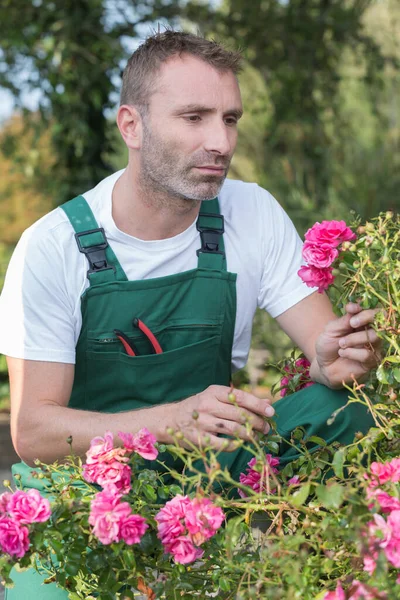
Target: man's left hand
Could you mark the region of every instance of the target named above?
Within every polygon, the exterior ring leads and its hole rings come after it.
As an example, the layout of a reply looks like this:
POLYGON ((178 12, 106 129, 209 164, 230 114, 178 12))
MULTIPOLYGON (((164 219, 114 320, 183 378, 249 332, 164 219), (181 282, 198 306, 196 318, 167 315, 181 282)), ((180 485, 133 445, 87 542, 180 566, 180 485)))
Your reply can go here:
POLYGON ((364 380, 369 371, 379 363, 381 342, 371 325, 378 310, 369 309, 363 310, 358 304, 350 303, 345 306, 346 311, 345 315, 332 321, 328 322, 316 342, 316 355, 310 367, 310 378, 333 388, 340 388, 345 383, 352 383, 354 379, 359 382, 364 380))

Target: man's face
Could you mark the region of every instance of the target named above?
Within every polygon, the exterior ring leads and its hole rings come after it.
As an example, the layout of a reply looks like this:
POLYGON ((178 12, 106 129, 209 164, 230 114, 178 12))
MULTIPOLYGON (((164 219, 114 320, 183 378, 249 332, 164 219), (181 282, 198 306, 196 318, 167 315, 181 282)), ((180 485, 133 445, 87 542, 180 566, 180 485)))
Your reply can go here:
POLYGON ((237 124, 242 112, 242 106, 239 88, 236 78, 232 72, 221 73, 197 58, 187 55, 172 58, 164 64, 156 78, 156 90, 151 96, 147 113, 143 119, 143 137, 140 151, 141 159, 141 178, 146 185, 168 194, 194 200, 207 200, 217 196, 227 174, 237 141, 237 124))

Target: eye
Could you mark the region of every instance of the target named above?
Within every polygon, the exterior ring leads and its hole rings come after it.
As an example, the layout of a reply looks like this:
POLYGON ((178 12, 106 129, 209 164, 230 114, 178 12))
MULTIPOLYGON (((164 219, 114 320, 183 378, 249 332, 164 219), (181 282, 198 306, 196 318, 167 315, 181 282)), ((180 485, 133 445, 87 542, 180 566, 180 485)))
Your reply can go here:
POLYGON ((235 126, 238 124, 238 120, 236 117, 232 116, 230 117, 226 117, 225 119, 225 123, 229 126, 235 126))
POLYGON ((191 123, 196 123, 200 121, 201 119, 202 118, 198 115, 188 115, 184 117, 186 118, 185 119, 191 123))

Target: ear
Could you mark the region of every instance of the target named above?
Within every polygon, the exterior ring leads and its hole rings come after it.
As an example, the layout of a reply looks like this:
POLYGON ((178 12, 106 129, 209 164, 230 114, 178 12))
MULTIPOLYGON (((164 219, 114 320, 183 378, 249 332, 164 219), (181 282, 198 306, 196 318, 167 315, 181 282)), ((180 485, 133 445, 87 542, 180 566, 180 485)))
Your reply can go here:
POLYGON ((119 107, 116 120, 120 132, 123 139, 128 148, 129 149, 136 150, 140 148, 142 136, 142 123, 140 115, 136 108, 130 105, 123 105, 119 107))

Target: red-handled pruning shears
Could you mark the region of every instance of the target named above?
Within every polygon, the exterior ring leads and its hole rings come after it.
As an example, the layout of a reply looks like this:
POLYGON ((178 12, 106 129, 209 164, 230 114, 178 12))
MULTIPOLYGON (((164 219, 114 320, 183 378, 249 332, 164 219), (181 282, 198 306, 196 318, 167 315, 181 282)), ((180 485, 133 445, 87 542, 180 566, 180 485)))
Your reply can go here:
POLYGON ((114 332, 117 337, 121 342, 125 349, 125 350, 129 356, 137 356, 139 353, 136 347, 130 339, 121 331, 117 329, 114 329, 114 332))
MULTIPOLYGON (((149 328, 140 320, 141 319, 136 318, 133 321, 133 325, 139 329, 147 338, 150 342, 155 354, 161 354, 163 351, 160 344, 155 336, 149 328)), ((114 328, 114 333, 121 342, 125 350, 129 356, 135 356, 139 355, 139 351, 131 340, 120 330, 114 328)))
POLYGON ((157 339, 153 333, 151 331, 140 319, 134 317, 133 321, 133 325, 142 331, 146 337, 147 337, 151 344, 156 354, 161 354, 163 351, 157 339))

